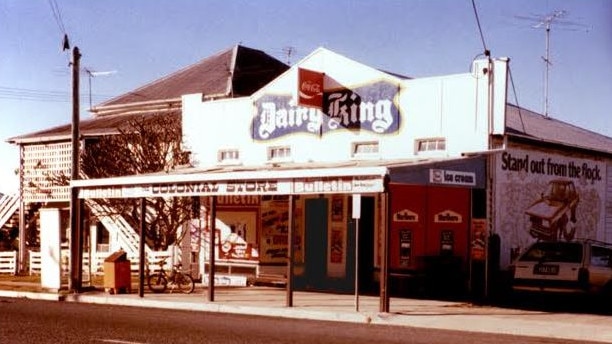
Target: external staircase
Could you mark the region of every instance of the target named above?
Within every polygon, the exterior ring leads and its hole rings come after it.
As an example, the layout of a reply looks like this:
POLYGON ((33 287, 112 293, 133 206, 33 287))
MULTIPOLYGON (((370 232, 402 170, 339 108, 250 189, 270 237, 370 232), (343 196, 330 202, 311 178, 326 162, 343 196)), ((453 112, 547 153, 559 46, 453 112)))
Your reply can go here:
MULTIPOLYGON (((116 213, 114 210, 97 202, 93 199, 89 199, 85 202, 92 212, 92 214, 96 216, 109 232, 113 236, 117 238, 119 246, 127 253, 127 256, 132 258, 139 257, 139 246, 140 238, 136 231, 131 226, 121 215, 116 213)), ((147 256, 150 256, 152 251, 148 245, 145 245, 145 252, 147 256)))
POLYGON ((10 219, 15 216, 19 208, 19 197, 16 195, 7 195, 9 194, 0 196, 0 228, 2 228, 9 223, 10 219))

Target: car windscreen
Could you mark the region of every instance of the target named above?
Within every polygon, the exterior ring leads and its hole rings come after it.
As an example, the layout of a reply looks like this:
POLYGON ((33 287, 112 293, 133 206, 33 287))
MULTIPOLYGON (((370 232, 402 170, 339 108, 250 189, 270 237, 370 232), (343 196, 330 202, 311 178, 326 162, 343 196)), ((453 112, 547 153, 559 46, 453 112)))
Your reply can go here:
POLYGON ((582 263, 583 245, 579 243, 557 242, 539 242, 532 245, 519 259, 519 261, 550 262, 582 263))

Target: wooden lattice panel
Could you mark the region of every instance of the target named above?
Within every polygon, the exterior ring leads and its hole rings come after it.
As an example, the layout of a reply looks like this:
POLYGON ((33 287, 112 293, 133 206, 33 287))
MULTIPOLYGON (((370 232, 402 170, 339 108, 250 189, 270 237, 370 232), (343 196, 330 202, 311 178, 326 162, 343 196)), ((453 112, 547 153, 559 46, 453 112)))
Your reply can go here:
POLYGON ((69 187, 66 185, 57 185, 59 176, 71 176, 71 165, 72 147, 71 142, 60 142, 58 143, 38 144, 26 145, 22 146, 22 159, 23 163, 22 188, 24 201, 29 202, 50 202, 69 201, 69 187))

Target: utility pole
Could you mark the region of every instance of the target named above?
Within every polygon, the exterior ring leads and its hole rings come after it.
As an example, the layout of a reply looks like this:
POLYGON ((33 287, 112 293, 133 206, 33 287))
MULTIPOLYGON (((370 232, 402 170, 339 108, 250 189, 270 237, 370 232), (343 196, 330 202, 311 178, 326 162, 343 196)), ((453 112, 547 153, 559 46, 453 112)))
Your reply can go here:
MULTIPOLYGON (((70 269, 69 290, 75 293, 79 293, 82 286, 82 243, 80 203, 78 196, 78 189, 70 185, 70 269)), ((73 47, 72 75, 72 150, 71 173, 71 181, 79 179, 79 168, 80 140, 79 127, 80 117, 79 98, 80 60, 81 56, 78 47, 73 47)))

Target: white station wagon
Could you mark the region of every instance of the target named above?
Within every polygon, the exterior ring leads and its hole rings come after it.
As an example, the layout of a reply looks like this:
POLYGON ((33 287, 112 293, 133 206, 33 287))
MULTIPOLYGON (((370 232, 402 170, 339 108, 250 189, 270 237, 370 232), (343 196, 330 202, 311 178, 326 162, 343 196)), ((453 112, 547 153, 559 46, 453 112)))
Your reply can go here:
POLYGON ((563 292, 597 294, 603 294, 612 299, 612 244, 605 243, 592 240, 577 240, 569 242, 557 242, 541 241, 533 244, 510 266, 513 272, 512 285, 513 290, 545 292, 563 292))

